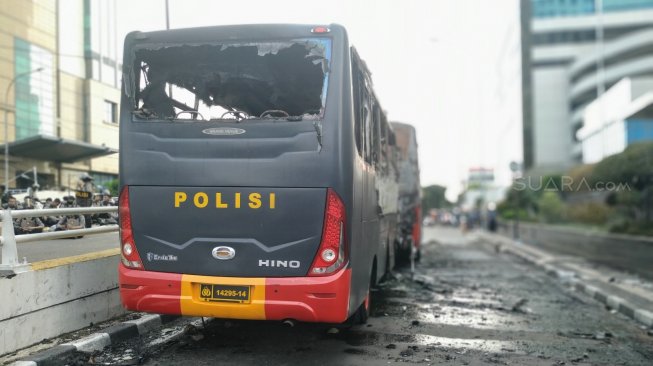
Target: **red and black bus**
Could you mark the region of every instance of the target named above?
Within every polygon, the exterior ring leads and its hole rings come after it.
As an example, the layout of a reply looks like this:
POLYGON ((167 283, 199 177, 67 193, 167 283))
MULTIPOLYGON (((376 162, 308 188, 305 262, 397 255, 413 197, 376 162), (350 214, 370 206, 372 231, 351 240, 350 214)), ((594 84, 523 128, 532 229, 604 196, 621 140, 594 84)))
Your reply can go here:
POLYGON ((397 122, 390 123, 395 131, 398 154, 397 162, 399 173, 399 215, 401 219, 399 226, 395 252, 398 264, 407 264, 420 259, 421 253, 420 242, 421 244, 422 218, 420 173, 418 155, 418 149, 415 128, 409 124, 397 122))
POLYGON ((368 317, 370 290, 391 265, 392 243, 396 234, 397 208, 384 187, 396 179, 387 145, 393 143, 392 131, 374 93, 369 71, 350 44, 344 27, 337 25, 240 25, 130 33, 125 39, 120 120, 120 231, 122 260, 119 269, 120 296, 126 309, 148 312, 224 318, 282 320, 339 323, 352 319, 363 321, 368 317))

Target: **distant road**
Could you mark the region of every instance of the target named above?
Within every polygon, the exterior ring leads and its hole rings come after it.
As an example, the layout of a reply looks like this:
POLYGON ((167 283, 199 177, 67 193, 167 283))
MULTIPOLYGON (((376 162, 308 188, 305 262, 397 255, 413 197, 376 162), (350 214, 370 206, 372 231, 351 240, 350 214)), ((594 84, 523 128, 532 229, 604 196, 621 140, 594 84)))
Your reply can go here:
POLYGON ((87 235, 80 239, 61 239, 24 243, 18 244, 18 255, 21 261, 23 257, 27 257, 27 261, 31 263, 44 260, 60 258, 84 254, 119 247, 119 235, 117 231, 116 232, 91 235, 87 235))

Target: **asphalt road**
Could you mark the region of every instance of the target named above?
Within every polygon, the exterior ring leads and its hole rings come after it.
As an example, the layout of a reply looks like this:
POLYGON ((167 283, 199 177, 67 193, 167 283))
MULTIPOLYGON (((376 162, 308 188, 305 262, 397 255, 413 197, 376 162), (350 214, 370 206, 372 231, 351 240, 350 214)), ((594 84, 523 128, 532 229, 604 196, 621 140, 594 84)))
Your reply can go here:
POLYGON ((118 232, 89 235, 79 239, 66 239, 46 240, 34 242, 22 243, 18 244, 18 255, 21 260, 24 256, 31 263, 44 260, 60 258, 84 254, 119 247, 119 241, 118 232))
POLYGON ((606 310, 601 304, 572 290, 543 272, 506 254, 495 253, 492 247, 476 242, 453 229, 427 228, 425 234, 428 243, 424 245, 422 262, 412 277, 408 271, 399 271, 372 296, 375 307, 367 325, 335 331, 323 325, 301 324, 293 328, 285 328, 275 322, 229 321, 214 320, 205 326, 192 326, 187 319, 143 337, 115 345, 90 357, 81 353, 69 363, 169 365, 384 365, 401 363, 467 365, 650 365, 653 358, 653 337, 631 320, 606 310))

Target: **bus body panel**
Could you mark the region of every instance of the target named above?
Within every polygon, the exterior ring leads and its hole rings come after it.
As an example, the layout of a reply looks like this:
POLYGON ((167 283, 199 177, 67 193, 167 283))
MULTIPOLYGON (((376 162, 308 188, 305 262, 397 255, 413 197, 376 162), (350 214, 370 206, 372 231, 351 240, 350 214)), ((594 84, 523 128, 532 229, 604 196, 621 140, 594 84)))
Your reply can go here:
POLYGON ((121 265, 119 271, 120 295, 123 304, 128 310, 178 315, 260 320, 279 320, 290 319, 309 322, 342 323, 350 316, 349 307, 350 279, 352 270, 348 268, 326 277, 293 277, 281 278, 269 277, 265 278, 201 276, 127 269, 121 265), (200 298, 198 287, 207 284, 231 284, 251 287, 251 300, 246 303, 220 302, 205 301, 200 298))
MULTIPOLYGON (((351 53, 345 29, 337 25, 329 25, 333 47, 324 114, 321 120, 283 121, 204 121, 184 122, 132 120, 133 86, 123 86, 120 118, 120 188, 128 187, 136 247, 142 259, 156 248, 173 248, 160 240, 180 246, 195 238, 212 238, 208 241, 191 243, 185 250, 194 246, 204 248, 188 258, 195 258, 180 266, 173 263, 147 263, 144 270, 133 270, 120 265, 121 298, 126 308, 141 311, 175 314, 243 318, 242 314, 228 309, 241 304, 196 303, 192 301, 194 276, 202 276, 202 281, 247 284, 264 281, 266 297, 251 300, 265 304, 266 319, 294 319, 319 322, 341 322, 354 313, 368 294, 371 271, 379 245, 378 195, 375 190, 374 172, 361 160, 356 151, 351 76, 351 53), (264 270, 248 266, 217 269, 210 266, 217 262, 208 250, 220 244, 233 246, 240 255, 245 245, 263 249, 311 238, 287 253, 304 258, 314 254, 320 241, 313 236, 322 229, 324 213, 324 196, 327 188, 333 189, 343 201, 346 212, 344 230, 347 261, 343 268, 325 277, 304 277, 310 262, 301 261, 301 268, 291 272, 284 267, 264 270), (275 209, 247 211, 247 197, 241 195, 241 208, 216 209, 215 193, 223 193, 232 200, 238 191, 245 193, 277 194, 275 209), (202 133, 207 129, 223 127, 242 129, 244 133, 224 136, 202 133), (184 192, 192 206, 174 208, 174 192, 184 192), (198 208, 193 200, 197 192, 205 192, 210 199, 208 207, 198 208), (255 239, 261 246, 223 241, 225 236, 231 239, 255 239), (283 222, 274 223, 275 210, 283 222), (293 289, 290 293, 278 291, 284 288, 293 289), (155 235, 157 225, 164 227, 155 235), (281 208, 285 201, 290 206, 281 208)), ((185 44, 221 40, 250 40, 310 37, 311 26, 295 25, 254 25, 250 26, 225 26, 130 34, 125 41, 124 80, 133 72, 133 47, 145 43, 185 44)))
POLYGON ((214 276, 237 276, 250 277, 273 276, 303 276, 307 274, 321 240, 326 192, 324 188, 216 187, 130 186, 129 191, 132 217, 139 219, 132 222, 134 236, 145 270, 154 271, 214 276), (226 260, 214 257, 212 251, 219 246, 226 246, 235 250, 235 257, 226 260))
MULTIPOLYGON (((421 227, 422 223, 421 216, 421 196, 420 175, 416 135, 415 128, 409 124, 397 122, 391 122, 397 138, 397 145, 399 152, 399 156, 397 160, 400 178, 399 179, 399 209, 401 218, 400 229, 404 238, 398 241, 400 243, 411 243, 418 252, 421 241, 421 227)), ((399 247, 399 251, 414 250, 411 248, 399 247)))

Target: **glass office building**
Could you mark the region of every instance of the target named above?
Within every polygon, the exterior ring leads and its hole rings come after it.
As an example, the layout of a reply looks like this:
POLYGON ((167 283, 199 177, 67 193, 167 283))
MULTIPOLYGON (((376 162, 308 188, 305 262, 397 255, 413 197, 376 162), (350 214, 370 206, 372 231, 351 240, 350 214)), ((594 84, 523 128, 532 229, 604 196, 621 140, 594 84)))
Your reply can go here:
POLYGON ((597 6, 602 2, 603 12, 607 13, 648 8, 653 8, 653 0, 604 0, 600 1, 594 0, 532 0, 532 13, 534 18, 541 18, 562 17, 586 15, 590 15, 597 12, 597 6))

